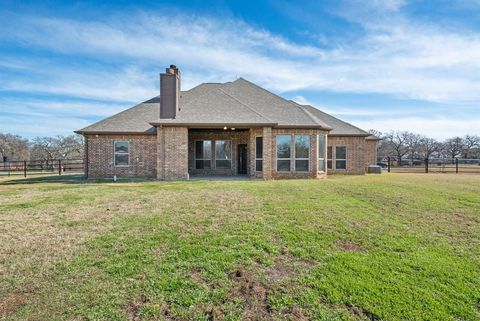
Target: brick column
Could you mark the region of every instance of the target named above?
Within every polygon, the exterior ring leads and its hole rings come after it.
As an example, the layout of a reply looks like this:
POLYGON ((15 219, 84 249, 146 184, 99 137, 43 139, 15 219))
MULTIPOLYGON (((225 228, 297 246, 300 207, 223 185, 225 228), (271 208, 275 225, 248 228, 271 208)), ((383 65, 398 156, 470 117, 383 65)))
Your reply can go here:
POLYGON ((84 154, 83 158, 84 164, 83 163, 84 171, 84 177, 88 179, 89 177, 88 168, 89 170, 89 155, 88 140, 88 136, 84 135, 84 154))
POLYGON ((184 127, 159 127, 157 130, 157 152, 158 150, 157 157, 158 157, 157 164, 157 178, 161 180, 165 180, 188 179, 188 128, 184 127))
POLYGON ((263 127, 263 156, 262 154, 263 160, 263 179, 268 180, 272 179, 273 164, 272 163, 275 158, 272 154, 273 150, 272 146, 273 142, 272 129, 271 127, 263 127))
POLYGON ((318 135, 317 131, 314 131, 314 134, 310 136, 310 153, 311 151, 310 158, 310 171, 312 172, 312 176, 314 177, 318 177, 318 135))

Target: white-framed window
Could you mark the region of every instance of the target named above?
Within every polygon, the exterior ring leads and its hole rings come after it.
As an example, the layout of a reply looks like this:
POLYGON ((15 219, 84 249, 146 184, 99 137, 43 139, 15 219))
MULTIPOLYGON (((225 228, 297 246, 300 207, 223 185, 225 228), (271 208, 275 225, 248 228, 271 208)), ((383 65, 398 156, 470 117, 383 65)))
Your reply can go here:
POLYGON ((195 141, 195 168, 198 169, 210 169, 211 167, 211 159, 212 153, 211 148, 212 148, 210 140, 202 140, 200 141, 195 141))
POLYGON ((232 150, 231 145, 232 145, 230 140, 216 140, 215 143, 215 167, 218 169, 231 169, 232 157, 232 150))
POLYGON ((310 135, 295 135, 294 139, 295 147, 295 164, 294 162, 296 172, 308 172, 309 170, 310 145, 310 135))
POLYGON ((128 167, 129 165, 129 142, 127 141, 115 141, 114 144, 114 166, 117 167, 128 167))
POLYGON ((333 168, 333 150, 332 146, 328 146, 327 149, 327 169, 332 170, 333 168))
POLYGON ((277 157, 276 168, 277 172, 291 172, 291 135, 276 135, 276 143, 277 157))
POLYGON ((345 170, 347 161, 346 163, 347 158, 346 153, 346 146, 336 146, 335 155, 335 169, 338 170, 345 170))
POLYGON ((263 170, 263 137, 260 136, 255 138, 255 171, 260 172, 264 171, 263 170))
POLYGON ((325 157, 326 139, 326 135, 319 135, 318 138, 318 171, 324 172, 326 168, 325 167, 325 157))

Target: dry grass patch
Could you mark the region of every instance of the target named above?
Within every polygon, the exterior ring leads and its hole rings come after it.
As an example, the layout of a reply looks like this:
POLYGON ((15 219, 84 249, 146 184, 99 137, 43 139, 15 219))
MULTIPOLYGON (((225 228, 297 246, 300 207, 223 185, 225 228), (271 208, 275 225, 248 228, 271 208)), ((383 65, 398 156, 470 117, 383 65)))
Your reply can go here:
POLYGON ((478 317, 480 267, 478 252, 480 236, 480 176, 414 175, 391 174, 376 176, 338 176, 324 180, 254 181, 129 182, 105 183, 21 181, 17 184, 0 185, 0 315, 7 320, 205 320, 392 320, 411 319, 472 320, 478 317))

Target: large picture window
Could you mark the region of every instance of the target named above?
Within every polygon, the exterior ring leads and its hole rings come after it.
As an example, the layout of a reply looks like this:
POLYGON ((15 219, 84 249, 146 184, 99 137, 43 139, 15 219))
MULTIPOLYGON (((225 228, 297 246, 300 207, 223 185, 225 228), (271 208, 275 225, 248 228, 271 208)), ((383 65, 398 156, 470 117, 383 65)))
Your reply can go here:
POLYGON ((336 150, 335 157, 336 161, 335 162, 335 169, 338 170, 345 170, 346 168, 346 147, 344 146, 336 146, 336 150))
POLYGON ((318 138, 318 171, 320 171, 324 172, 325 170, 325 156, 326 140, 326 136, 324 135, 319 135, 318 138))
POLYGON ((215 165, 217 169, 230 169, 231 167, 232 152, 231 145, 231 141, 227 140, 217 140, 215 143, 215 165))
POLYGON ((306 135, 295 135, 295 172, 309 172, 309 165, 310 143, 310 136, 306 135))
POLYGON ((261 137, 256 137, 255 142, 255 171, 260 172, 263 170, 263 138, 261 137))
POLYGON ((327 169, 332 170, 333 168, 333 161, 332 163, 333 151, 332 146, 328 146, 327 151, 327 169))
POLYGON ((195 144, 195 168, 198 169, 210 169, 211 167, 211 141, 209 140, 204 140, 202 141, 196 141, 195 144))
POLYGON ((289 172, 291 164, 291 135, 277 135, 276 138, 277 160, 277 172, 289 172))
POLYGON ((118 141, 114 142, 114 166, 119 167, 124 167, 129 166, 129 142, 127 141, 118 141))

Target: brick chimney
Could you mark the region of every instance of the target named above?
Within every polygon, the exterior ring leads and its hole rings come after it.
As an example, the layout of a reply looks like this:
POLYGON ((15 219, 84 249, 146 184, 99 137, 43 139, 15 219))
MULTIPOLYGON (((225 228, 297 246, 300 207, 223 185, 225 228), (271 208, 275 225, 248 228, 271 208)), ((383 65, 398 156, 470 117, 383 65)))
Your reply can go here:
POLYGON ((175 118, 179 110, 180 84, 180 72, 178 68, 174 65, 170 65, 165 72, 160 74, 160 119, 171 119, 175 118))

